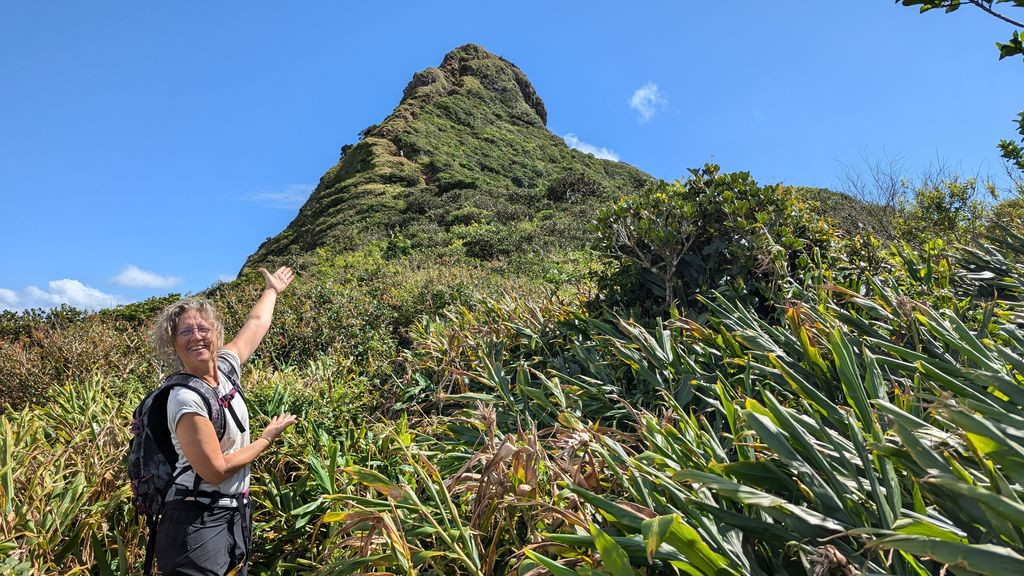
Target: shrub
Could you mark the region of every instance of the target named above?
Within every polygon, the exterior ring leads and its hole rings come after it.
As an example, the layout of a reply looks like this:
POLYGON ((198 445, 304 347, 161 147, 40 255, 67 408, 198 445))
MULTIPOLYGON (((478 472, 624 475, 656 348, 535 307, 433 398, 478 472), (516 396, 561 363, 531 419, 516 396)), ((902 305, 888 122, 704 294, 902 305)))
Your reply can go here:
POLYGON ((494 216, 486 210, 472 206, 467 206, 451 212, 448 216, 448 225, 461 225, 466 226, 474 224, 483 224, 489 222, 494 216))
MULTIPOLYGON (((895 221, 895 229, 898 237, 915 246, 922 246, 930 240, 936 238, 964 243, 978 232, 989 213, 988 205, 982 200, 977 179, 954 176, 933 181, 926 181, 914 190, 913 197, 895 221)), ((986 183, 985 187, 994 200, 995 191, 991 184, 986 183)))
POLYGON ((599 197, 604 194, 604 186, 598 181, 581 170, 572 170, 556 178, 549 183, 546 189, 546 196, 549 201, 574 203, 587 198, 599 197))
POLYGON ((475 224, 467 226, 459 226, 452 229, 453 236, 461 241, 467 256, 479 260, 491 260, 508 257, 515 254, 530 250, 534 243, 536 232, 535 227, 527 222, 508 225, 492 224, 475 224))
POLYGON ((138 302, 101 310, 96 313, 98 317, 108 320, 125 322, 134 326, 144 326, 154 318, 167 306, 176 302, 183 297, 178 293, 172 293, 165 296, 157 296, 138 302))
POLYGON ((989 227, 991 228, 993 224, 1018 224, 1024 221, 1024 197, 1018 196, 1004 200, 995 204, 992 208, 989 220, 989 227))
POLYGON ((626 304, 649 305, 658 298, 662 311, 676 301, 686 306, 698 306, 697 296, 717 291, 731 294, 757 305, 781 301, 793 293, 832 253, 834 232, 825 222, 815 217, 791 189, 781 186, 760 186, 745 172, 721 174, 717 165, 707 164, 703 168, 690 170, 691 176, 685 182, 661 183, 624 197, 600 212, 594 226, 598 249, 619 263, 607 286, 626 304))
POLYGON ((16 409, 28 404, 45 403, 52 386, 98 378, 115 378, 132 386, 144 385, 157 382, 158 377, 151 346, 145 329, 124 321, 108 321, 98 316, 87 316, 68 307, 48 312, 46 322, 32 319, 35 313, 28 313, 26 323, 31 333, 17 338, 0 338, 0 399, 16 409), (63 322, 70 317, 76 318, 69 325, 63 322))

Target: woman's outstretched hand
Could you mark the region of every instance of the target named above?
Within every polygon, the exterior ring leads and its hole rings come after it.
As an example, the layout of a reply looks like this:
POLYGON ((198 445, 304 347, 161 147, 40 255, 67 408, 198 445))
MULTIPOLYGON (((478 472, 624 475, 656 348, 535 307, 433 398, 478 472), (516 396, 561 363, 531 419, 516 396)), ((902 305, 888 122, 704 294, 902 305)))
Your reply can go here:
POLYGON ((286 429, 296 423, 297 419, 296 415, 288 413, 282 413, 272 417, 270 422, 265 428, 261 436, 271 442, 281 435, 286 429))
POLYGON ((291 282, 294 277, 294 273, 292 269, 283 265, 271 275, 265 268, 259 268, 265 279, 265 285, 266 289, 271 289, 280 294, 291 282))

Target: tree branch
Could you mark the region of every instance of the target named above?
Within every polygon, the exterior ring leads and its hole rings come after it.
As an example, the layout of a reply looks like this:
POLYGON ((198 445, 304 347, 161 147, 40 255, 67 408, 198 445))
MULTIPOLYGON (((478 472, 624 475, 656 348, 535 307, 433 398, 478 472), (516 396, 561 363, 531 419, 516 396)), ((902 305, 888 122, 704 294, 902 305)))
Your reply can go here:
POLYGON ((941 9, 955 8, 961 6, 966 2, 974 5, 990 15, 1020 28, 1024 28, 1024 23, 1019 22, 995 11, 989 7, 989 3, 984 2, 984 0, 951 0, 947 3, 938 3, 933 5, 925 4, 931 8, 941 9))
POLYGON ((995 17, 1019 28, 1024 28, 1024 23, 1019 22, 997 12, 992 9, 981 0, 969 0, 967 1, 989 14, 995 17))

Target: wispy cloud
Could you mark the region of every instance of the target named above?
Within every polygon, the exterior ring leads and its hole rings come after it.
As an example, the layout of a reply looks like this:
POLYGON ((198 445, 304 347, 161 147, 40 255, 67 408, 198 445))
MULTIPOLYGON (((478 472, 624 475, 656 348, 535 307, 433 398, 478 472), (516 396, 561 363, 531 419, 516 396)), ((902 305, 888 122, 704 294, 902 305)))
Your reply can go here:
POLYGON ((313 188, 312 186, 304 184, 291 184, 278 191, 266 191, 253 194, 246 197, 249 200, 270 208, 292 210, 300 208, 307 200, 313 188))
POLYGON ((668 99, 667 95, 660 91, 657 85, 652 82, 648 83, 637 89, 629 99, 629 105, 641 115, 641 121, 645 122, 649 120, 660 110, 664 108, 667 103, 668 99))
POLYGON ((152 272, 141 269, 133 265, 129 265, 122 270, 118 275, 111 279, 113 283, 118 285, 135 288, 169 288, 180 283, 183 278, 175 276, 165 276, 152 272))
POLYGON ((31 308, 50 308, 66 304, 85 310, 93 310, 115 306, 130 301, 119 295, 108 294, 72 279, 61 279, 48 282, 46 291, 34 285, 28 287, 20 293, 4 288, 0 288, 0 308, 5 309, 21 310, 31 308))
POLYGON ((233 274, 222 274, 217 276, 217 280, 224 283, 231 282, 235 280, 237 276, 233 274))
POLYGON ((598 147, 582 141, 573 133, 568 133, 563 138, 566 144, 571 148, 596 156, 597 158, 618 161, 620 157, 613 151, 604 147, 598 147))

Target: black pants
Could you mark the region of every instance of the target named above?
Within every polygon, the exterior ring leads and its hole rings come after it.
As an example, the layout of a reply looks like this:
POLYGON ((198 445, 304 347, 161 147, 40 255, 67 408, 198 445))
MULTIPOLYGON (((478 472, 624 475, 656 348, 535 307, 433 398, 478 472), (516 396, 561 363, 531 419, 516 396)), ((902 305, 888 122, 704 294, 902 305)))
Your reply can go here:
POLYGON ((236 507, 217 507, 194 501, 170 501, 163 514, 157 531, 155 555, 159 573, 164 576, 225 576, 229 574, 243 576, 247 575, 248 554, 251 544, 251 500, 246 498, 236 507))

